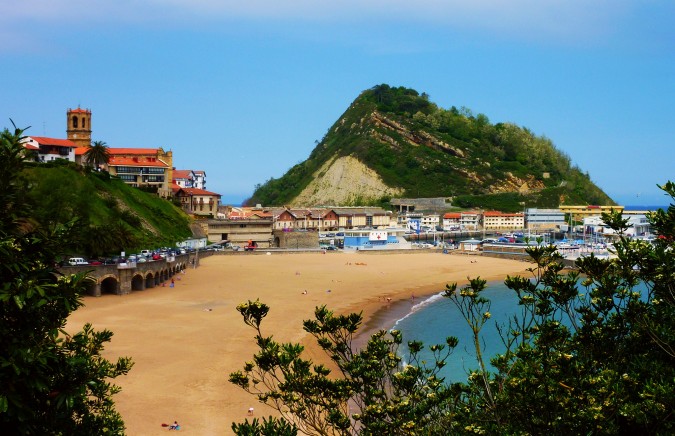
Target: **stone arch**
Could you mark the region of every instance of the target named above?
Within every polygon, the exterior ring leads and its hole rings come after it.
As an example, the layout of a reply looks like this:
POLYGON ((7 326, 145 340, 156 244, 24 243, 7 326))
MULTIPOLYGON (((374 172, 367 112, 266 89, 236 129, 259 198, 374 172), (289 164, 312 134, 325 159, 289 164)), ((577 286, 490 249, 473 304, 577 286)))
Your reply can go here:
POLYGON ((155 287, 156 283, 155 278, 152 272, 148 272, 148 273, 145 278, 145 288, 151 288, 155 287))
POLYGON ((145 288, 145 282, 144 278, 142 274, 136 274, 132 277, 131 282, 131 290, 133 291, 140 290, 144 290, 145 288))
POLYGON ((101 295, 106 294, 111 294, 120 295, 120 285, 117 277, 113 276, 105 276, 100 279, 100 285, 101 295))
POLYGON ((89 276, 89 280, 87 281, 86 294, 92 296, 98 296, 101 294, 99 294, 97 289, 98 285, 97 279, 95 277, 89 276))

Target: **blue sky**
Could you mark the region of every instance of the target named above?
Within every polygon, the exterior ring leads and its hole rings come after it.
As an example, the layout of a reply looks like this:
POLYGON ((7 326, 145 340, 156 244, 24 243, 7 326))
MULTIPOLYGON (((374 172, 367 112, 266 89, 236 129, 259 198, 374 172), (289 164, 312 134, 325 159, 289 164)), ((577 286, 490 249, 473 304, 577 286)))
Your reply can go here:
POLYGON ((663 205, 669 201, 655 185, 675 179, 675 25, 675 2, 668 0, 550 0, 416 0, 277 1, 263 0, 131 0, 99 1, 25 0, 0 4, 0 118, 5 126, 31 127, 27 134, 65 138, 66 109, 79 107, 92 109, 93 139, 105 141, 110 147, 163 147, 174 151, 174 165, 180 169, 201 169, 207 172, 207 189, 223 194, 223 202, 237 204, 250 195, 256 184, 282 175, 293 165, 306 159, 315 145, 361 91, 381 83, 412 88, 429 94, 432 101, 444 108, 463 106, 488 116, 491 122, 512 122, 548 137, 620 205, 663 205))

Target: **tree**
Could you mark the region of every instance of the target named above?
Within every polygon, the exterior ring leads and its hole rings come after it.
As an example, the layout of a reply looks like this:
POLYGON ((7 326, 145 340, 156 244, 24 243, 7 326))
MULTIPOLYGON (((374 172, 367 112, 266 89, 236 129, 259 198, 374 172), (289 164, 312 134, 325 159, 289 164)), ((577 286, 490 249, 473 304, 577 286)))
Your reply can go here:
MULTIPOLYGON (((335 316, 324 307, 316 308, 315 320, 305 321, 304 327, 326 352, 337 372, 301 358, 302 347, 297 344, 280 344, 261 334, 260 325, 269 308, 256 300, 238 306, 246 324, 254 327, 259 351, 243 370, 231 374, 229 379, 279 411, 282 420, 293 423, 308 434, 656 434, 675 433, 675 258, 675 204, 666 211, 657 211, 648 217, 658 238, 655 245, 623 236, 628 224, 617 212, 603 215, 603 221, 621 235, 615 245, 616 259, 601 259, 591 255, 576 262, 576 271, 566 271, 554 246, 533 246, 526 249, 532 260, 531 277, 508 277, 505 283, 518 297, 520 310, 507 325, 498 326, 505 351, 491 358, 482 354, 481 330, 490 319, 490 302, 482 295, 487 283, 477 277, 458 290, 456 284, 448 285, 444 296, 457 306, 471 329, 479 367, 468 375, 466 383, 448 385, 437 375, 458 342, 450 336, 445 346, 429 346, 428 367, 419 357, 424 344, 409 342, 410 355, 405 365, 397 350, 402 341, 401 332, 380 332, 371 337, 365 349, 353 352, 351 340, 361 321, 360 315, 335 316)), ((669 182, 660 187, 675 201, 675 184, 669 182)))
POLYGON ((0 136, 0 199, 3 205, 0 227, 0 349, 0 425, 4 434, 61 434, 66 435, 123 434, 124 426, 121 417, 115 410, 112 395, 120 390, 110 380, 127 373, 133 364, 128 358, 120 358, 114 363, 100 356, 105 344, 113 335, 109 330, 96 331, 88 324, 79 332, 70 335, 64 329, 68 315, 82 305, 82 296, 89 283, 86 273, 62 276, 55 267, 55 261, 72 234, 72 226, 59 225, 45 228, 31 218, 31 207, 24 195, 28 187, 21 173, 24 157, 20 141, 23 130, 15 128, 13 134, 5 129, 0 136))
POLYGON ((110 159, 110 153, 107 146, 105 142, 101 141, 94 141, 87 149, 84 154, 84 159, 87 164, 97 169, 100 168, 101 165, 108 164, 110 159))
POLYGON ((268 306, 258 301, 249 301, 238 306, 237 310, 243 315, 245 323, 256 330, 256 342, 261 349, 243 369, 230 375, 230 380, 280 412, 283 420, 297 426, 306 435, 348 435, 361 430, 364 434, 408 434, 416 430, 441 426, 448 407, 458 399, 461 392, 456 385, 446 387, 436 375, 456 345, 457 339, 449 336, 447 344, 431 347, 435 363, 428 367, 418 359, 422 345, 416 342, 408 344, 411 350, 408 364, 404 365, 397 351, 402 342, 402 335, 398 331, 376 333, 369 341, 366 347, 358 352, 352 350, 352 339, 362 320, 361 314, 337 316, 323 306, 316 309, 315 320, 305 321, 304 329, 312 335, 329 357, 338 374, 334 376, 330 367, 300 358, 304 348, 298 344, 282 344, 262 335, 260 324, 269 311, 268 306))

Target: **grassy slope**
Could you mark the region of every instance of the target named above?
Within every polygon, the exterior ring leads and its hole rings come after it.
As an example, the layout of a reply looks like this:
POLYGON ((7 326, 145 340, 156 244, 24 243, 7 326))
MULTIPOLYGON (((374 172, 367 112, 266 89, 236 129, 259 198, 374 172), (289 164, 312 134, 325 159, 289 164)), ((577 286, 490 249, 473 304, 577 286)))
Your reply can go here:
POLYGON ((161 246, 173 246, 177 242, 191 236, 188 216, 169 201, 131 187, 116 178, 109 178, 107 173, 90 173, 74 165, 57 164, 31 166, 25 170, 25 175, 31 182, 31 189, 28 195, 33 200, 36 220, 50 225, 63 224, 74 218, 78 219, 78 226, 85 234, 88 228, 102 228, 119 226, 131 236, 132 245, 124 248, 130 252, 161 246))

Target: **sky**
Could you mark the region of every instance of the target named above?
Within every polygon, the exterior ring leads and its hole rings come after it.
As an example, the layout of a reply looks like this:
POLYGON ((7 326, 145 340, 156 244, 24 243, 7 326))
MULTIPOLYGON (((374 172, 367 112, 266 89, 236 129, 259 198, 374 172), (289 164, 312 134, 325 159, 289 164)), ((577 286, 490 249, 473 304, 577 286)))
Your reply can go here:
POLYGON ((103 141, 109 146, 172 149, 176 169, 206 170, 208 190, 220 193, 224 204, 239 204, 253 193, 255 185, 283 175, 290 167, 305 160, 321 138, 361 92, 381 83, 414 88, 442 108, 465 107, 487 116, 492 123, 512 122, 548 138, 615 201, 623 205, 669 205, 669 198, 656 186, 675 179, 675 25, 675 3, 671 0, 344 0, 113 0, 21 0, 0 3, 0 127, 29 127, 27 135, 66 138, 66 109, 80 107, 92 110, 92 139, 103 141))

